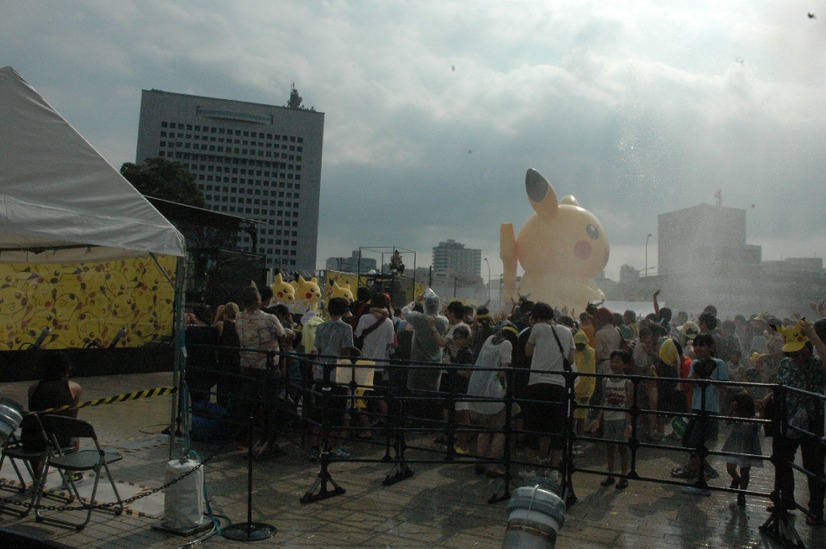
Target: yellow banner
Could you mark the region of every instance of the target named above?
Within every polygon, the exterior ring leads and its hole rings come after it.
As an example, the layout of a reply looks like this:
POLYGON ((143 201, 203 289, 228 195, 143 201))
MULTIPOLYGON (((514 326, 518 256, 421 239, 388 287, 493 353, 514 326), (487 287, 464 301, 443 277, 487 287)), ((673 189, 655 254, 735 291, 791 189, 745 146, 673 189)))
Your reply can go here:
MULTIPOLYGON (((125 329, 117 347, 138 347, 173 334, 174 287, 151 257, 97 263, 63 264, 0 264, 0 350, 26 349, 31 346, 46 327, 51 329, 41 347, 47 349, 73 349, 94 346, 108 347, 120 331, 125 329)), ((174 281, 176 260, 173 256, 158 257, 160 265, 174 281)))

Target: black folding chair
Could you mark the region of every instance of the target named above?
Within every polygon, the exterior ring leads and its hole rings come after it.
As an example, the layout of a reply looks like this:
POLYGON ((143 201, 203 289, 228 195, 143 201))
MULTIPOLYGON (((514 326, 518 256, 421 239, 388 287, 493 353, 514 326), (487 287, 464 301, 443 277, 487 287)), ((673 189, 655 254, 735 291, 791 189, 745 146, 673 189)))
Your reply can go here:
POLYGON ((43 415, 41 419, 45 431, 55 448, 59 448, 62 441, 72 438, 79 439, 91 439, 96 449, 90 449, 50 456, 47 461, 42 474, 35 504, 40 502, 43 487, 47 477, 49 468, 54 468, 60 472, 69 488, 87 510, 86 519, 82 522, 72 522, 41 514, 39 509, 36 510, 36 521, 70 526, 80 531, 88 524, 93 509, 99 507, 95 499, 102 471, 105 474, 114 492, 117 503, 111 508, 115 515, 120 515, 123 510, 123 504, 108 465, 122 459, 120 455, 106 452, 101 448, 92 425, 85 421, 65 416, 55 415, 43 415), (94 472, 94 483, 91 495, 88 500, 81 499, 72 474, 94 472))
MULTIPOLYGON (((19 485, 15 487, 14 485, 3 483, 2 488, 15 491, 20 494, 25 494, 27 487, 27 482, 18 463, 21 463, 29 478, 29 488, 31 492, 31 504, 35 503, 40 482, 39 474, 43 471, 45 464, 53 454, 59 453, 60 449, 54 449, 45 432, 38 415, 25 413, 20 426, 20 432, 27 432, 25 437, 12 433, 6 441, 2 449, 2 457, 0 457, 0 469, 7 458, 17 477, 19 485), (36 471, 32 464, 41 464, 41 471, 36 471)), ((0 509, 15 513, 22 517, 27 516, 32 506, 22 506, 0 505, 0 509)))
MULTIPOLYGON (((0 486, 0 488, 17 492, 24 492, 26 488, 26 483, 17 464, 17 460, 24 459, 17 456, 17 451, 22 451, 22 443, 15 429, 3 442, 2 447, 0 447, 0 470, 8 457, 9 462, 13 468, 20 484, 17 487, 10 485, 4 481, 0 486)), ((9 397, 0 397, 0 405, 9 406, 21 415, 24 413, 24 408, 20 403, 9 397)), ((30 478, 34 478, 30 469, 28 462, 24 462, 25 466, 29 473, 30 478)))

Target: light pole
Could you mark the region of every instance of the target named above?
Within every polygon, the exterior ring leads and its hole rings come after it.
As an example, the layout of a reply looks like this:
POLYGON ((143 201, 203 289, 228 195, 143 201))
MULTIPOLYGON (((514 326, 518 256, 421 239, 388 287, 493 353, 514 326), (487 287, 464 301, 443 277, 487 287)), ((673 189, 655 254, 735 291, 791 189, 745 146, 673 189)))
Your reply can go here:
POLYGON ((484 260, 487 265, 488 272, 487 289, 487 301, 490 302, 491 296, 491 290, 490 286, 491 282, 491 269, 490 264, 487 258, 484 258, 484 260))
POLYGON ((645 247, 645 269, 644 273, 647 278, 648 275, 648 246, 649 240, 653 234, 649 233, 648 233, 646 238, 645 247))

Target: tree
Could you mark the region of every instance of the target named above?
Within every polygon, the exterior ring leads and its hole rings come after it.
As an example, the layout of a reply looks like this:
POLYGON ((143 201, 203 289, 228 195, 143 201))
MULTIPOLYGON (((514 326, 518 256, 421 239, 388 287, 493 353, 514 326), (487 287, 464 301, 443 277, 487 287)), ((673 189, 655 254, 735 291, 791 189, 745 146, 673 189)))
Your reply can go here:
POLYGON ((179 162, 171 161, 161 157, 147 158, 143 164, 124 163, 119 171, 140 193, 144 195, 202 208, 207 208, 204 196, 196 184, 194 176, 179 162))

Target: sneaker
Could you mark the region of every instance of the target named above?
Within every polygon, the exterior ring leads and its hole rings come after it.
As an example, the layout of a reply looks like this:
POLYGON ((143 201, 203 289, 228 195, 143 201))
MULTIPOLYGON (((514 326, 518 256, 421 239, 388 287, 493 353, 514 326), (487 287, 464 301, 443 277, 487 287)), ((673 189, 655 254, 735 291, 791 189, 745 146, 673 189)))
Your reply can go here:
POLYGON ((343 460, 351 459, 351 455, 344 450, 344 449, 340 447, 330 452, 330 456, 332 459, 343 460))
POLYGON ((686 486, 681 489, 682 494, 683 493, 692 495, 711 496, 711 490, 707 488, 702 488, 695 486, 686 486))
POLYGON ((628 487, 628 482, 626 478, 622 478, 617 484, 615 488, 618 490, 620 490, 624 489, 628 487))

